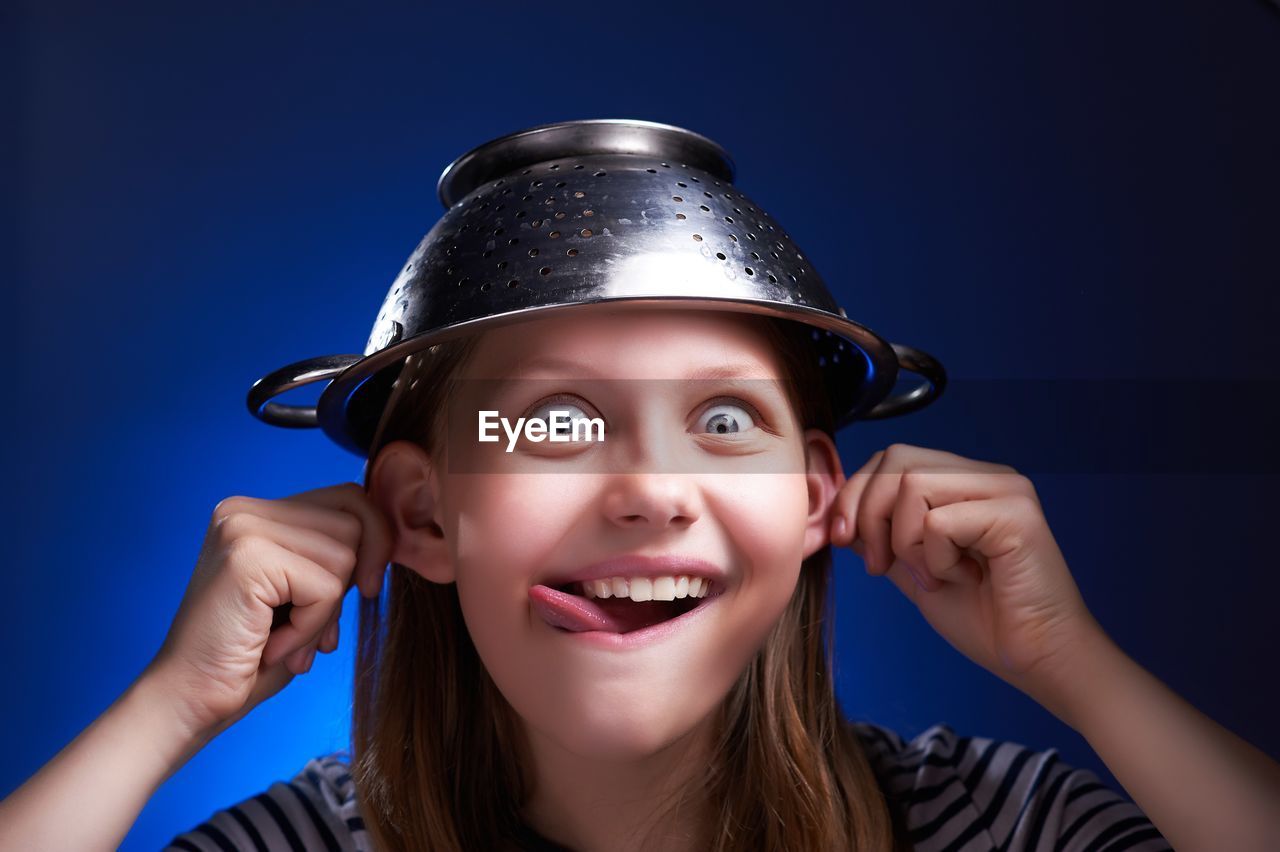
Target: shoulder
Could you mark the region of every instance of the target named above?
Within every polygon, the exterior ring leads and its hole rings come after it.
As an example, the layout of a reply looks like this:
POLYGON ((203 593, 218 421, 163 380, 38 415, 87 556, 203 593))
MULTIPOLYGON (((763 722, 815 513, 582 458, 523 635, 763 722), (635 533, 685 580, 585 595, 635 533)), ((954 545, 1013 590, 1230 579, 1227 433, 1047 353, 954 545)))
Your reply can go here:
POLYGON ((163 849, 187 852, 225 852, 229 850, 319 850, 368 852, 369 848, 363 821, 359 815, 347 752, 340 751, 312 758, 288 781, 277 781, 258 794, 217 811, 201 823, 174 837, 163 849))
POLYGON ((935 724, 909 740, 886 728, 870 722, 851 722, 886 793, 902 809, 912 844, 919 851, 989 849, 1071 852, 1078 850, 1168 850, 1172 849, 1136 805, 1102 783, 1092 771, 1064 764, 1055 748, 1038 752, 1016 742, 958 734, 946 724, 935 724))

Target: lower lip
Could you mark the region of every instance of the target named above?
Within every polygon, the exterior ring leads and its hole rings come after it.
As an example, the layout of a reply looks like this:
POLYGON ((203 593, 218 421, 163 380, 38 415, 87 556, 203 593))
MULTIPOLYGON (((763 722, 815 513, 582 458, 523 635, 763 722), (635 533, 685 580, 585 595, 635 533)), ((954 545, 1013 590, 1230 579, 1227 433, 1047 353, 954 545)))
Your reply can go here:
POLYGON ((695 608, 679 616, 649 627, 625 633, 614 633, 603 631, 589 631, 575 632, 547 625, 554 632, 570 640, 596 647, 617 650, 626 650, 638 648, 661 641, 681 631, 686 627, 700 620, 725 593, 721 592, 706 599, 695 608))

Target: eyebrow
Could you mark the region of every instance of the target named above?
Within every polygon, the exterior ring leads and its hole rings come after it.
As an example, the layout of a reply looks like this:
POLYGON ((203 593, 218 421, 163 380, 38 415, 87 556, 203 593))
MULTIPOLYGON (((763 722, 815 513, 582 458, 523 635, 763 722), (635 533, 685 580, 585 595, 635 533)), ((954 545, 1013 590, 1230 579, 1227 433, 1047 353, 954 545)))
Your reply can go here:
MULTIPOLYGON (((749 362, 706 365, 693 370, 684 376, 685 381, 727 380, 734 379, 777 380, 771 375, 758 364, 749 362)), ((520 362, 502 376, 503 380, 515 378, 523 373, 539 369, 559 370, 584 376, 588 378, 607 378, 580 362, 552 356, 541 356, 532 358, 520 362)))

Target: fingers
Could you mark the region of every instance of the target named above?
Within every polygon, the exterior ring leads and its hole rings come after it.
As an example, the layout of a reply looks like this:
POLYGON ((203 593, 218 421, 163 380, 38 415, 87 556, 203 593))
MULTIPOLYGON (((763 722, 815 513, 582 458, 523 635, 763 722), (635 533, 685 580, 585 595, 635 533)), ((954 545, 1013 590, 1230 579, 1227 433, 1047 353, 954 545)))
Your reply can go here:
POLYGON ((384 575, 394 547, 393 533, 390 523, 380 508, 376 506, 359 484, 352 482, 303 492, 282 499, 279 503, 300 503, 341 511, 357 519, 359 526, 358 557, 354 580, 363 596, 369 598, 377 597, 384 581, 384 575))
MULTIPOLYGON (((951 453, 903 444, 894 444, 874 455, 842 488, 836 500, 839 516, 853 518, 852 529, 845 529, 842 536, 833 533, 832 544, 847 544, 863 555, 869 574, 884 575, 898 556, 906 560, 923 576, 926 588, 933 585, 925 569, 923 518, 937 507, 956 501, 975 500, 1012 493, 1035 496, 1031 482, 1006 465, 977 461, 951 453)), ((979 582, 981 566, 966 558, 958 558, 945 568, 946 575, 958 582, 979 582)), ((909 574, 902 575, 913 588, 909 574)))
POLYGON ((859 549, 856 541, 859 537, 856 521, 856 513, 861 497, 871 478, 872 473, 878 466, 885 453, 882 449, 876 453, 857 471, 850 475, 833 502, 832 511, 833 517, 831 543, 838 546, 849 546, 859 549))
POLYGON ((269 633, 261 658, 264 665, 270 666, 297 650, 311 645, 319 638, 341 603, 347 586, 338 576, 286 547, 266 537, 251 535, 238 538, 230 546, 229 563, 245 577, 235 577, 232 581, 256 598, 267 611, 286 602, 292 603, 288 622, 269 633))
POLYGON ((326 569, 343 582, 344 588, 348 588, 357 560, 356 552, 352 545, 310 527, 289 523, 283 523, 249 511, 230 514, 222 523, 221 532, 229 540, 251 535, 267 538, 326 569))
POLYGON ((378 596, 394 545, 391 524, 358 483, 350 482, 302 492, 279 499, 270 499, 235 496, 224 499, 214 510, 214 524, 224 523, 227 517, 236 514, 251 514, 294 526, 309 528, 342 542, 358 554, 355 569, 347 583, 356 585, 363 596, 371 598, 378 596))

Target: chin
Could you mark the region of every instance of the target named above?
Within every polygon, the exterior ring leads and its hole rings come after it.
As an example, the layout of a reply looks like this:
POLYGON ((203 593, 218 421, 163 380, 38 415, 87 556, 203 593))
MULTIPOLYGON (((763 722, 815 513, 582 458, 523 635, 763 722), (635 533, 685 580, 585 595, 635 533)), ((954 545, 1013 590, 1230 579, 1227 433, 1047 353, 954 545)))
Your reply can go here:
POLYGON ((658 708, 635 701, 622 708, 597 699, 591 710, 580 706, 553 713, 553 727, 543 727, 544 733, 566 750, 583 758, 602 761, 628 761, 653 755, 674 744, 690 733, 703 721, 692 708, 658 708))

